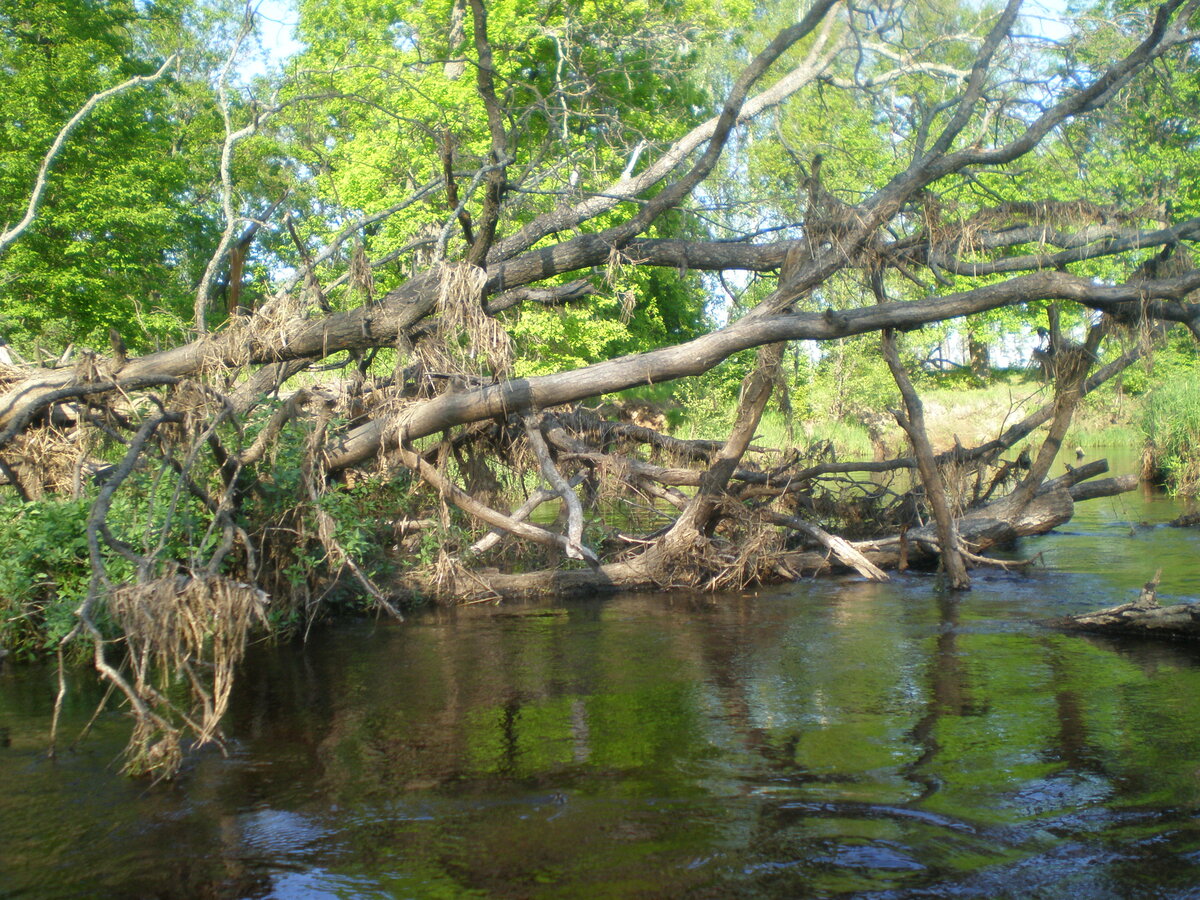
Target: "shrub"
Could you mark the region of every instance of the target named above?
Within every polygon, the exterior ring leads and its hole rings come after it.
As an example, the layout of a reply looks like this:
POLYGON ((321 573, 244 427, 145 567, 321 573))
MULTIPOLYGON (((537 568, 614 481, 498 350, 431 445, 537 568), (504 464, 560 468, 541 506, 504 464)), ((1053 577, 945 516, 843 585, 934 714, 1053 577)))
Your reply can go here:
POLYGON ((90 575, 86 530, 89 500, 42 500, 26 503, 10 500, 0 505, 0 646, 7 647, 22 655, 31 655, 51 647, 73 628, 75 610, 86 594, 90 575))

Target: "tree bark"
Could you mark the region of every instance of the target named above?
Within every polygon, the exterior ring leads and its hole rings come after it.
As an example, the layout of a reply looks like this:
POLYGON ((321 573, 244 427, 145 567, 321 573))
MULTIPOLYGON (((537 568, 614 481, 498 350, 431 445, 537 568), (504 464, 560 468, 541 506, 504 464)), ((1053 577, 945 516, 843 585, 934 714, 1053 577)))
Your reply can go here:
POLYGON ((1064 630, 1108 635, 1200 639, 1200 604, 1192 602, 1162 607, 1157 598, 1157 588, 1161 578, 1160 569, 1151 581, 1146 583, 1137 600, 1094 612, 1059 618, 1046 622, 1049 626, 1064 630))
POLYGON ((698 490, 673 527, 664 542, 664 548, 677 541, 687 543, 711 534, 717 509, 741 460, 753 438, 776 382, 784 348, 782 344, 772 344, 759 349, 756 369, 744 380, 734 424, 726 443, 715 456, 707 472, 701 476, 698 490))

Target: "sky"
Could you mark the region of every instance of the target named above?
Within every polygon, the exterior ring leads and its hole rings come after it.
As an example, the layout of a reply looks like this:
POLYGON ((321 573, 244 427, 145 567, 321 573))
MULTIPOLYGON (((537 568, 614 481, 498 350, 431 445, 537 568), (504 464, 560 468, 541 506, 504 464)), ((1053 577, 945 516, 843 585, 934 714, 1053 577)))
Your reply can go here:
MULTIPOLYGON (((270 65, 275 65, 300 49, 302 45, 292 37, 298 18, 296 0, 260 0, 256 7, 259 18, 259 34, 270 65)), ((1061 39, 1069 31, 1064 21, 1067 0, 1027 0, 1023 8, 1028 28, 1034 33, 1050 39, 1061 39)))
POLYGON ((298 20, 298 13, 295 0, 262 0, 257 5, 259 34, 263 47, 267 54, 271 65, 277 64, 300 49, 302 45, 298 42, 292 36, 298 20))

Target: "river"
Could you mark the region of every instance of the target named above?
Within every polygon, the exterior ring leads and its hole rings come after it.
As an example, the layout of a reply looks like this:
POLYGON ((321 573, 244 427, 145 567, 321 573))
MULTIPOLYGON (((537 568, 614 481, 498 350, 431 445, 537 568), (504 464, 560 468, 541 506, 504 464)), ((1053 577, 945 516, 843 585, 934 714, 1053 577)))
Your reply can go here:
MULTIPOLYGON (((1164 526, 1180 510, 1164 497, 1136 494, 1081 504, 1071 525, 1013 549, 1019 557, 1042 553, 1043 565, 1028 576, 976 569, 973 591, 956 597, 939 591, 929 575, 904 575, 882 586, 847 577, 722 596, 632 595, 555 605, 429 611, 404 623, 358 622, 322 629, 305 643, 255 646, 243 668, 227 722, 228 754, 195 752, 176 781, 151 787, 116 772, 129 721, 119 711, 101 714, 90 737, 55 761, 44 758, 55 673, 46 666, 12 666, 0 676, 0 898, 113 897, 715 898, 766 897, 1200 897, 1200 648, 1174 643, 1118 642, 1046 631, 1034 620, 1124 602, 1161 566, 1163 601, 1200 598, 1200 532, 1164 526)), ((63 720, 68 737, 86 724, 101 693, 92 678, 79 673, 63 720)))

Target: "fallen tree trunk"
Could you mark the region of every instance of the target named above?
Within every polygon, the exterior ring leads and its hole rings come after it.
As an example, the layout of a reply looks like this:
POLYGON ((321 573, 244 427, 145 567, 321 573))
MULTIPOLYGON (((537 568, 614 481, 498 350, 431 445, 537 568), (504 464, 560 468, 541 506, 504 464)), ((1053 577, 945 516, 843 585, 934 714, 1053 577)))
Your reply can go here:
MULTIPOLYGON (((1074 472, 1046 484, 1028 504, 1017 509, 1009 496, 965 515, 956 522, 959 540, 977 555, 997 546, 1008 544, 1020 537, 1044 534, 1072 519, 1076 499, 1090 499, 1115 495, 1133 490, 1138 484, 1136 476, 1129 475, 1077 484, 1071 480, 1077 477, 1074 472)), ((912 565, 934 560, 939 552, 936 529, 932 526, 926 526, 897 537, 875 542, 860 542, 854 546, 876 566, 882 569, 897 569, 903 560, 912 565)), ((842 568, 824 554, 816 551, 795 551, 786 555, 782 562, 802 573, 827 573, 842 568)), ((1105 460, 1095 464, 1108 468, 1105 460)))
MULTIPOLYGON (((1046 483, 1030 502, 1016 509, 1008 496, 957 519, 959 538, 975 555, 1020 537, 1045 533, 1071 519, 1076 499, 1114 496, 1137 488, 1137 476, 1128 475, 1093 481, 1087 480, 1107 470, 1107 461, 1098 460, 1046 483)), ((588 569, 556 569, 517 574, 477 573, 476 584, 459 584, 456 599, 469 600, 484 597, 515 599, 549 595, 569 597, 614 591, 660 589, 682 586, 676 579, 677 562, 659 546, 651 546, 637 557, 588 569)), ((905 558, 909 565, 935 560, 939 552, 935 528, 927 526, 910 531, 907 535, 876 541, 846 542, 855 553, 854 562, 867 563, 878 570, 897 569, 905 558)), ((771 558, 774 580, 781 581, 803 575, 853 570, 856 566, 825 549, 782 551, 771 558)), ((427 596, 437 591, 427 580, 409 573, 392 585, 400 592, 427 596)), ((729 558, 737 557, 737 547, 728 549, 729 558)))
POLYGON ((1161 569, 1151 581, 1145 584, 1137 600, 1094 612, 1059 618, 1046 623, 1051 627, 1064 630, 1108 635, 1200 639, 1200 603, 1186 603, 1162 606, 1157 599, 1157 588, 1161 575, 1161 569))

